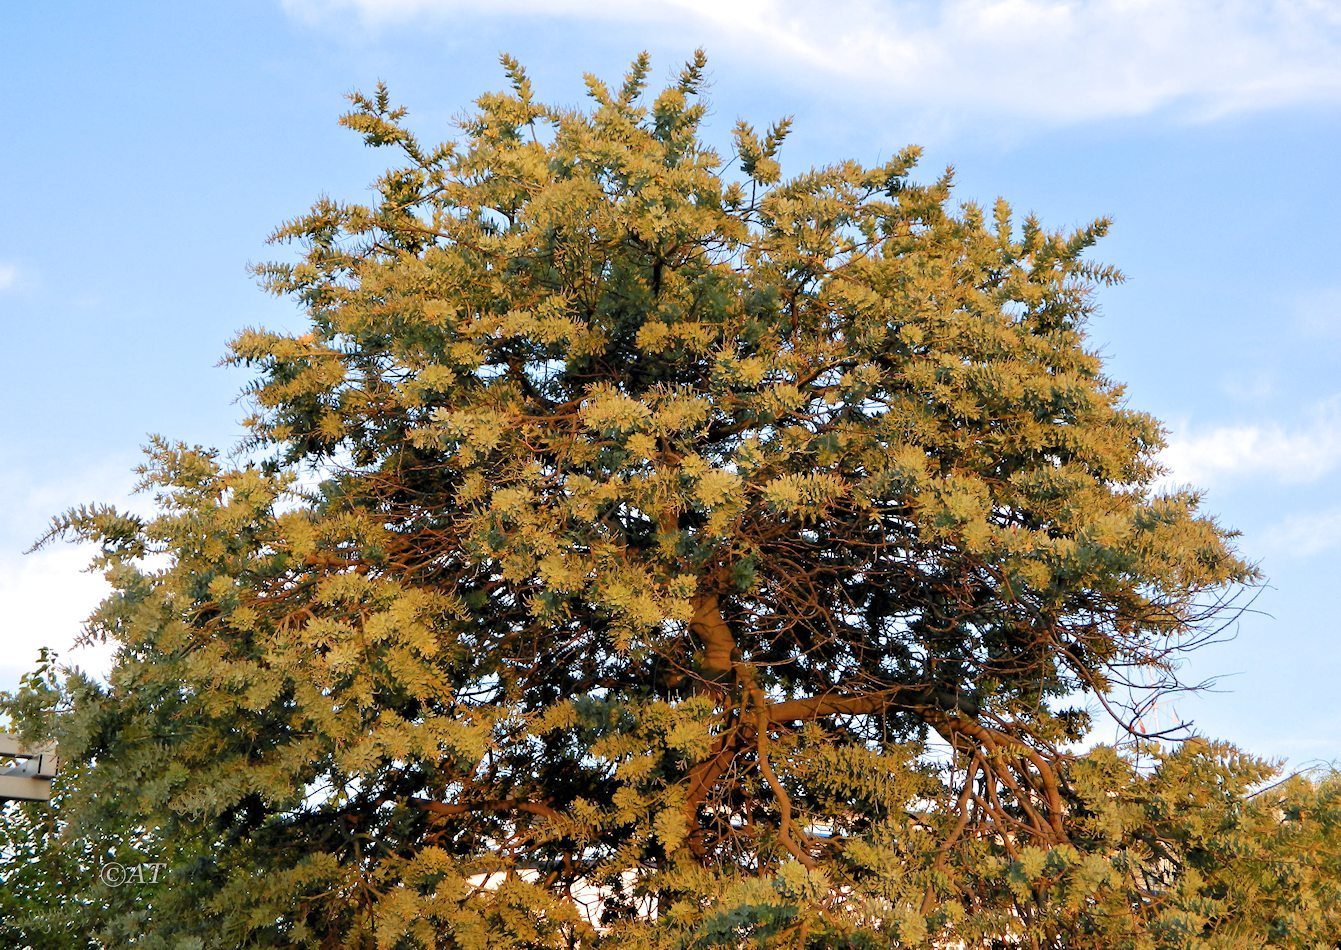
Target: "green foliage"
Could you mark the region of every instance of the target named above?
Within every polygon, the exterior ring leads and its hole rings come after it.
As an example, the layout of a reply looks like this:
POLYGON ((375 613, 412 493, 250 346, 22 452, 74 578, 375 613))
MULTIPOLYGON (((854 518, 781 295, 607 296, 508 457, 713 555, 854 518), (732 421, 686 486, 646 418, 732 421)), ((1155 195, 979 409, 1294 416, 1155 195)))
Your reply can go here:
POLYGON ((10 927, 62 926, 98 945, 194 946, 521 947, 881 946, 1017 940, 1057 946, 1169 946, 1327 940, 1336 936, 1337 782, 1296 780, 1251 797, 1272 770, 1225 747, 1188 744, 1145 773, 1111 750, 1064 754, 1089 725, 1080 703, 1132 682, 1169 686, 1179 650, 1199 644, 1236 587, 1256 578, 1191 492, 1153 493, 1160 426, 1127 405, 1083 337, 1094 291, 1119 275, 1084 258, 1106 222, 1064 234, 951 200, 951 178, 915 183, 913 148, 872 169, 849 161, 784 178, 779 156, 790 122, 734 129, 738 181, 701 137, 703 56, 650 100, 642 56, 617 90, 589 77, 589 111, 541 106, 519 65, 504 58, 511 90, 481 97, 454 144, 423 146, 383 90, 354 98, 346 126, 401 156, 366 206, 324 199, 274 235, 299 247, 298 260, 259 268, 270 290, 299 301, 311 323, 300 335, 248 329, 233 341, 231 361, 253 368, 250 464, 225 465, 214 452, 156 440, 141 474, 158 507, 147 520, 92 506, 58 518, 52 533, 94 542, 113 590, 89 628, 118 647, 109 681, 29 682, 5 707, 31 733, 58 736, 69 770, 53 816, 13 824, 3 872, 25 912, 10 927), (168 864, 165 885, 109 895, 97 883, 98 862, 122 850, 168 864))

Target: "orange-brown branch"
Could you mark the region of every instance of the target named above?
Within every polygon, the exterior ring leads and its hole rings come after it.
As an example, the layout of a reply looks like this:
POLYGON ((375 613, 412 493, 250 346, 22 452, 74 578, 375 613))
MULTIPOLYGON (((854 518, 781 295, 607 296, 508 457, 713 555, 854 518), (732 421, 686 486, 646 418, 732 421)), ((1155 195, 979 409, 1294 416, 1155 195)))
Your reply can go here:
POLYGON ((690 631, 700 639, 704 646, 703 657, 701 664, 702 671, 710 678, 718 680, 724 679, 732 672, 737 643, 721 612, 717 594, 705 594, 695 598, 693 602, 694 612, 689 625, 690 631))
POLYGON ((551 819, 560 817, 560 813, 547 803, 511 799, 474 802, 448 803, 412 797, 411 803, 416 807, 440 816, 453 817, 481 812, 502 812, 513 811, 529 813, 551 819))

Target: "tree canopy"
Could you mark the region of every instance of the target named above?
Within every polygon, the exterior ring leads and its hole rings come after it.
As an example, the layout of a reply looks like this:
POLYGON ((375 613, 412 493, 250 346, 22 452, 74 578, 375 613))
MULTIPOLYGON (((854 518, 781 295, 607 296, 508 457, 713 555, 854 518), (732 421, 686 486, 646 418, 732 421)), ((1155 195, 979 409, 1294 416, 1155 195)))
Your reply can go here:
POLYGON ((589 77, 586 110, 541 105, 520 65, 504 57, 510 89, 481 97, 455 143, 424 145, 380 86, 341 121, 397 158, 367 205, 323 199, 274 234, 298 256, 258 268, 269 289, 303 306, 305 332, 242 331, 228 358, 255 373, 243 458, 156 439, 141 473, 158 511, 149 519, 94 505, 58 518, 52 533, 94 541, 114 592, 90 620, 90 634, 118 645, 109 680, 33 676, 7 707, 27 732, 58 735, 70 767, 47 849, 103 840, 169 865, 167 884, 133 892, 90 881, 83 899, 32 913, 112 942, 131 932, 151 946, 879 946, 960 940, 1063 947, 1334 940, 1339 931, 1337 782, 1296 778, 1254 796, 1274 769, 1218 742, 1135 746, 1147 765, 1105 746, 1079 755, 1095 706, 1131 727, 1159 691, 1176 687, 1177 656, 1213 635, 1254 573, 1191 490, 1157 490, 1160 424, 1128 403, 1084 335, 1097 290, 1120 275, 1086 257, 1108 222, 1065 233, 952 198, 950 174, 919 184, 912 147, 871 168, 850 160, 784 177, 778 156, 790 123, 735 126, 729 159, 703 140, 702 55, 653 97, 644 55, 616 89, 589 77))

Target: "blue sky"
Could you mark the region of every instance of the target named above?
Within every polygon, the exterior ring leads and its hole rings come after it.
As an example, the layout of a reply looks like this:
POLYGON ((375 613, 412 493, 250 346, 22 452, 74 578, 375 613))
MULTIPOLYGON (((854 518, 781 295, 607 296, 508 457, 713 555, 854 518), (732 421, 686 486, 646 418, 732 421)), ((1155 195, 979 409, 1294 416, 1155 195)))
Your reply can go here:
POLYGON ((792 171, 849 157, 873 163, 911 141, 925 146, 924 179, 953 163, 962 198, 989 202, 1000 195, 1058 228, 1110 214, 1116 225, 1096 256, 1126 271, 1128 283, 1102 292, 1091 336, 1135 405, 1167 421, 1171 478, 1206 488, 1208 510, 1243 533, 1241 547, 1271 578, 1234 640, 1192 656, 1183 675, 1195 681, 1218 676, 1220 691, 1179 700, 1175 711, 1204 732, 1293 763, 1341 759, 1341 639, 1332 598, 1341 551, 1341 200, 1335 177, 1341 146, 1341 6, 1326 0, 1240 2, 1120 0, 914 0, 673 0, 661 3, 408 0, 249 0, 225 4, 6 4, 0 16, 0 83, 7 127, 0 135, 0 353, 9 408, 0 421, 0 689, 11 687, 45 642, 93 669, 105 664, 105 653, 67 649, 102 582, 79 571, 87 553, 60 546, 22 555, 53 514, 83 500, 126 501, 139 448, 150 433, 227 448, 240 436, 242 374, 216 367, 227 341, 244 325, 298 326, 297 309, 260 293, 246 266, 283 252, 264 246, 269 230, 322 195, 361 200, 385 159, 335 124, 346 92, 385 80, 426 138, 452 136, 452 122, 476 95, 503 85, 498 52, 519 56, 547 101, 578 104, 585 70, 616 79, 639 49, 652 52, 657 76, 668 77, 701 44, 712 62, 710 137, 725 144, 737 117, 763 124, 790 113, 796 125, 782 157, 792 171))

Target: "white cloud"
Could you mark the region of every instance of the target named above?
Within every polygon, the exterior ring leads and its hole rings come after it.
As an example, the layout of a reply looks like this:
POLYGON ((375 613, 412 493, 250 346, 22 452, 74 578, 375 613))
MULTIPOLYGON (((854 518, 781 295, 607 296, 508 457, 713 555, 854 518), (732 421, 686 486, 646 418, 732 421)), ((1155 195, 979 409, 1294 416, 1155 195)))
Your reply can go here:
POLYGON ((832 0, 823 4, 800 0, 627 0, 496 0, 488 6, 462 0, 280 0, 289 14, 311 23, 350 23, 367 30, 450 17, 454 24, 471 17, 569 18, 644 26, 667 42, 704 43, 712 55, 747 58, 785 79, 807 84, 827 75, 844 97, 857 94, 889 105, 1052 121, 1068 121, 1139 115, 1170 109, 1197 119, 1300 102, 1341 100, 1341 6, 1326 0, 950 0, 832 0))
POLYGON ((16 285, 19 278, 19 271, 16 265, 9 263, 0 262, 0 292, 7 290, 16 285))
POLYGON ((1341 398, 1332 398, 1316 406, 1304 423, 1292 428, 1278 424, 1262 425, 1251 424, 1220 426, 1202 432, 1188 431, 1174 434, 1160 458, 1170 471, 1165 482, 1206 487, 1247 478, 1267 478, 1281 483, 1298 484, 1316 481, 1341 466, 1341 398))
POLYGON ((89 552, 71 547, 54 547, 25 557, 11 554, 0 556, 0 645, 0 691, 15 688, 21 675, 31 669, 41 647, 46 646, 56 650, 62 663, 70 663, 96 674, 104 674, 109 667, 112 647, 101 645, 75 650, 72 645, 81 631, 83 622, 109 591, 104 579, 83 571, 89 560, 89 552))
POLYGON ((104 579, 84 571, 91 557, 90 549, 57 542, 29 555, 22 552, 38 538, 51 517, 74 505, 89 502, 110 503, 129 511, 145 511, 149 500, 130 497, 133 459, 129 456, 111 459, 53 480, 39 481, 26 471, 0 470, 0 496, 7 500, 0 512, 0 690, 14 689, 20 676, 31 668, 41 647, 48 646, 59 652, 61 661, 75 664, 97 675, 107 672, 113 648, 100 645, 76 650, 72 648, 84 621, 109 591, 104 579))

